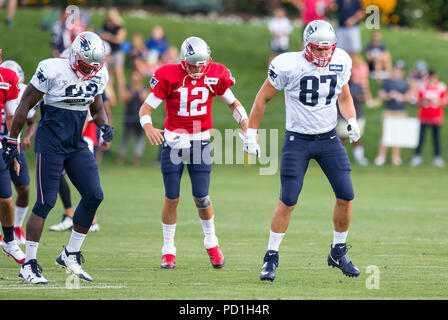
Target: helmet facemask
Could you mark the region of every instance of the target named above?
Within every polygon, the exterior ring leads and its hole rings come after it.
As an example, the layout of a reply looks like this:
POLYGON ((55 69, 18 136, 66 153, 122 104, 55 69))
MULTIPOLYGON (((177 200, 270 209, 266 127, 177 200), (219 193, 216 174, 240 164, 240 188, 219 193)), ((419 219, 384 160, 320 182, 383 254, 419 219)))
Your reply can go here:
POLYGON ((182 66, 188 75, 194 79, 199 79, 203 77, 208 71, 210 67, 210 64, 212 60, 210 57, 209 60, 205 63, 200 63, 194 64, 190 63, 185 60, 181 61, 182 66), (191 71, 190 67, 200 67, 200 69, 196 72, 191 71))
POLYGON ((72 67, 76 72, 79 78, 81 78, 83 81, 92 79, 96 74, 103 66, 104 62, 97 66, 88 64, 88 63, 83 60, 82 59, 79 54, 75 54, 75 62, 73 66, 72 67))
POLYGON ((307 46, 305 48, 305 55, 306 59, 315 65, 319 67, 327 67, 330 62, 336 48, 337 43, 334 43, 330 45, 317 45, 313 43, 309 42, 307 46), (313 49, 324 50, 329 50, 327 56, 323 57, 316 55, 313 51, 313 49))

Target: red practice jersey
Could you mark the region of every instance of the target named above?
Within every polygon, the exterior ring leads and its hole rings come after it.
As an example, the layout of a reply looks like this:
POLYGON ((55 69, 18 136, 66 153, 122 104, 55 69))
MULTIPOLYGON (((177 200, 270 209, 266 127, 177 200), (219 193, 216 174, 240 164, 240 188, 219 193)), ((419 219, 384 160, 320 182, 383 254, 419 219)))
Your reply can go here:
MULTIPOLYGON (((4 108, 7 101, 13 100, 17 98, 19 94, 19 89, 18 84, 19 80, 17 74, 13 70, 5 68, 0 67, 0 109, 4 108)), ((0 124, 1 122, 1 114, 0 112, 0 124)))
POLYGON ((433 125, 440 125, 443 123, 444 115, 442 105, 443 101, 447 98, 447 89, 446 85, 442 82, 437 81, 437 82, 427 84, 423 86, 420 90, 418 94, 419 106, 420 106, 419 113, 419 118, 422 123, 433 125))
POLYGON ((211 63, 208 71, 205 76, 199 79, 194 79, 187 75, 181 64, 167 64, 160 67, 156 70, 150 82, 151 91, 156 97, 165 101, 166 115, 164 126, 167 130, 172 131, 179 129, 185 130, 189 133, 198 133, 206 131, 212 128, 212 118, 211 114, 212 102, 212 97, 223 95, 229 87, 233 85, 235 81, 230 72, 224 65, 217 63, 211 63))

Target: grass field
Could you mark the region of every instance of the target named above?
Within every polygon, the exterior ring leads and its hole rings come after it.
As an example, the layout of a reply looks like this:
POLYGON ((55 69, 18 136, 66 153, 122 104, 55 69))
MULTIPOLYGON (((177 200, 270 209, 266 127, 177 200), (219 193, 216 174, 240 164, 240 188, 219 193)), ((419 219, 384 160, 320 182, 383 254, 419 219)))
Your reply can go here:
MULTIPOLYGON (((105 158, 99 169, 105 198, 98 211, 101 232, 89 234, 84 244, 85 268, 94 279, 92 284, 81 283, 79 291, 66 288, 67 274, 53 262, 68 241, 70 233, 51 233, 47 227, 59 221, 62 210, 59 200, 47 219, 46 228, 39 246, 38 259, 50 284, 42 288, 20 283, 17 279, 19 268, 10 258, 0 257, 0 299, 209 299, 213 300, 234 299, 290 300, 315 299, 448 299, 447 250, 448 240, 446 230, 448 223, 446 191, 448 172, 426 165, 420 168, 386 166, 381 168, 353 166, 352 174, 356 197, 353 204, 353 217, 348 240, 353 246, 348 255, 361 271, 361 275, 355 279, 344 277, 340 271, 327 266, 326 259, 332 239, 332 215, 334 196, 324 175, 315 163, 310 166, 298 204, 293 214, 290 226, 280 248, 280 264, 275 282, 266 284, 258 279, 263 256, 267 246, 271 214, 278 199, 280 185, 278 173, 270 176, 259 175, 258 166, 228 165, 215 165, 212 172, 211 195, 216 213, 216 229, 227 264, 223 270, 213 270, 203 246, 202 230, 191 195, 191 188, 187 174, 183 178, 176 236, 177 266, 176 270, 160 270, 162 239, 160 214, 164 192, 160 168, 154 162, 158 150, 147 146, 142 167, 116 166, 114 161, 121 133, 122 106, 113 109, 117 136, 110 157, 105 158), (370 274, 365 271, 368 266, 379 267, 379 289, 367 289, 366 283, 370 274)), ((208 39, 214 53, 214 60, 228 64, 238 81, 234 91, 249 109, 255 93, 265 77, 268 34, 264 28, 257 26, 221 25, 155 17, 148 19, 125 17, 131 34, 138 30, 148 35, 153 24, 160 23, 166 28, 168 37, 174 43, 180 43, 187 35, 194 34, 208 39)), ((44 13, 31 10, 17 12, 16 27, 10 33, 0 32, 0 43, 4 50, 4 59, 16 58, 23 66, 29 81, 37 62, 49 56, 48 33, 37 30, 36 25, 44 13)), ((384 30, 386 40, 392 52, 411 63, 426 57, 430 65, 437 59, 441 61, 448 48, 447 42, 431 32, 384 30), (432 56, 424 56, 424 48, 439 40, 432 56)), ((369 123, 364 141, 369 159, 375 156, 379 134, 380 109, 366 111, 369 123)), ((280 95, 271 104, 262 123, 264 128, 284 129, 284 107, 280 95)), ((215 128, 235 128, 234 122, 222 103, 217 100, 213 113, 215 128)), ((444 61, 439 70, 442 78, 448 76, 448 64, 444 61)), ((425 150, 426 161, 432 157, 429 143, 425 150)), ((412 151, 404 150, 405 161, 409 161, 412 151)), ((30 153, 31 176, 34 176, 34 162, 30 153)), ((80 199, 72 189, 73 203, 80 199)), ((101 18, 95 15, 94 22, 98 25, 101 18)), ((448 139, 443 134, 445 151, 448 139)), ((31 203, 36 199, 32 190, 31 203)))

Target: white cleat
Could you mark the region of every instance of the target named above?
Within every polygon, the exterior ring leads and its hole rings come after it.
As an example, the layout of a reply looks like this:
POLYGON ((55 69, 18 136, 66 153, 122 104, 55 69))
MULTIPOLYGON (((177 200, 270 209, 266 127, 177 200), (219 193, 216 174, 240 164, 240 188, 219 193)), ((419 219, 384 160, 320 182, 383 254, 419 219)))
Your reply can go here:
POLYGON ((97 223, 93 224, 92 224, 89 229, 89 232, 98 232, 100 231, 99 224, 97 223))
POLYGON ((438 156, 439 157, 435 157, 433 161, 433 165, 440 168, 444 168, 445 164, 445 163, 442 157, 438 156))
POLYGON ((2 251, 5 255, 10 256, 19 264, 23 264, 25 261, 25 255, 22 251, 18 245, 16 240, 13 240, 9 242, 4 242, 3 245, 2 251))
POLYGON ((41 275, 42 269, 39 264, 38 264, 36 259, 33 259, 21 265, 20 271, 18 277, 20 280, 33 284, 48 284, 48 280, 46 279, 41 275))
POLYGON ((62 218, 61 222, 50 227, 50 230, 53 231, 65 231, 71 229, 73 226, 73 219, 70 217, 64 214, 62 218))
POLYGON ((76 252, 68 252, 65 248, 56 260, 56 264, 63 267, 74 275, 78 278, 85 281, 90 282, 94 280, 83 270, 81 263, 84 263, 84 259, 80 251, 76 252))
POLYGON ((423 162, 423 160, 422 156, 418 155, 415 155, 411 160, 411 167, 414 167, 421 166, 423 162))

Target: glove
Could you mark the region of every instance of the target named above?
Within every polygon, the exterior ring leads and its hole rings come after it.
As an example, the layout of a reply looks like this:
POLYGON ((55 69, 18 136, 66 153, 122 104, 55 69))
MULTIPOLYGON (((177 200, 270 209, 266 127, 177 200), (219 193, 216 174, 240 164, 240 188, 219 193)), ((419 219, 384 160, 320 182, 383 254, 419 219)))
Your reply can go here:
POLYGON ((360 138, 360 131, 359 127, 355 118, 350 118, 348 121, 348 125, 347 127, 349 138, 350 143, 352 143, 358 141, 360 138))
POLYGON ((15 158, 20 165, 19 157, 19 153, 17 147, 18 143, 17 139, 10 138, 5 136, 2 140, 2 146, 3 150, 2 157, 5 162, 7 167, 13 169, 14 167, 14 160, 15 158))
POLYGON ((260 158, 261 154, 261 150, 260 147, 257 142, 256 131, 256 129, 250 128, 248 128, 245 136, 240 133, 240 137, 243 141, 243 149, 246 153, 255 155, 260 158))
POLYGON ((111 142, 113 139, 114 135, 114 131, 112 127, 107 124, 103 124, 100 128, 103 134, 102 135, 103 140, 107 142, 111 142))

